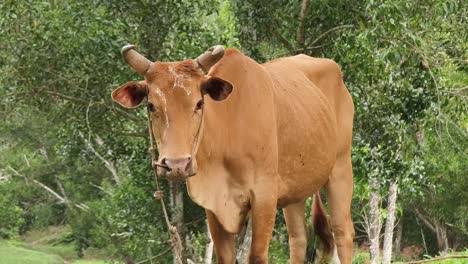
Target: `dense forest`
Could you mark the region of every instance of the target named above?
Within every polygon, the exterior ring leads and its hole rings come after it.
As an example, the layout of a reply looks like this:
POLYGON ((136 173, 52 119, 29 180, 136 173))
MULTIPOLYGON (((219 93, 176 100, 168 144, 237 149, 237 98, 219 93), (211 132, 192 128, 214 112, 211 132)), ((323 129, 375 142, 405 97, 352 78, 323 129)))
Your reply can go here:
MULTIPOLYGON (((468 2, 461 0, 311 0, 295 1, 183 0, 179 1, 53 0, 2 0, 0 6, 0 236, 5 241, 22 241, 28 233, 62 227, 63 233, 54 240, 54 244, 72 246, 77 258, 97 257, 111 261, 133 261, 143 263, 172 263, 169 236, 160 205, 153 198, 155 184, 151 170, 145 108, 129 111, 112 102, 110 92, 127 81, 141 79, 123 61, 119 48, 129 43, 137 45, 139 51, 153 61, 175 61, 196 57, 214 44, 237 48, 258 62, 303 53, 311 56, 331 58, 341 66, 345 83, 353 97, 356 111, 353 143, 354 191, 352 213, 356 231, 354 263, 386 263, 450 254, 465 254, 468 246, 468 29, 468 2)), ((184 259, 191 263, 211 263, 214 259, 204 211, 190 200, 183 185, 161 180, 171 219, 179 229, 184 247, 184 259)), ((288 263, 288 237, 283 217, 279 209, 269 255, 271 263, 288 263)), ((249 226, 237 239, 240 264, 249 242, 249 226)), ((0 261, 6 254, 0 241, 0 261)))

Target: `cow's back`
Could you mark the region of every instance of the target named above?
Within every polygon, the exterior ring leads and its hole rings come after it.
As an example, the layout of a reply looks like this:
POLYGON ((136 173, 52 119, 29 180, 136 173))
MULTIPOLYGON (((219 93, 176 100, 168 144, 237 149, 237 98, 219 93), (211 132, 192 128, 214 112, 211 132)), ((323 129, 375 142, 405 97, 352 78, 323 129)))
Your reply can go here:
POLYGON ((338 153, 349 150, 351 146, 354 109, 352 98, 349 92, 343 82, 341 70, 338 64, 332 60, 328 59, 311 57, 306 55, 301 54, 293 57, 286 58, 284 64, 292 64, 290 68, 296 70, 303 72, 321 91, 326 97, 335 113, 337 126, 339 133, 339 140, 338 153))
POLYGON ((275 108, 277 125, 279 160, 279 171, 283 181, 279 202, 280 206, 294 202, 310 195, 326 183, 337 156, 350 151, 352 127, 352 121, 354 109, 350 95, 343 83, 339 66, 333 60, 314 58, 302 55, 275 60, 263 65, 270 74, 274 82, 275 108))

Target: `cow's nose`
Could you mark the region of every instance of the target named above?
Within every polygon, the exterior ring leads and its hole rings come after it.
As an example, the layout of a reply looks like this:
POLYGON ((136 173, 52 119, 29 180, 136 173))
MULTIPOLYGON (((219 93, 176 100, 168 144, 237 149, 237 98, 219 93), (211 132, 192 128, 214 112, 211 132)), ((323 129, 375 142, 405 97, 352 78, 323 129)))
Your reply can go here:
POLYGON ((192 159, 189 155, 189 157, 179 158, 163 158, 161 161, 162 164, 167 166, 170 170, 179 174, 185 174, 191 169, 192 165, 192 159))

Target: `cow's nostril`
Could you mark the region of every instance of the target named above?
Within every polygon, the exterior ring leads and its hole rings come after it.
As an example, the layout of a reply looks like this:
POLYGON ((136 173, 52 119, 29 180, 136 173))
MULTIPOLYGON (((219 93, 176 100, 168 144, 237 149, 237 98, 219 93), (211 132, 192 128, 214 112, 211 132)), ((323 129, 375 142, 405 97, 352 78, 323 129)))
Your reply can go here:
POLYGON ((192 164, 192 158, 190 157, 187 158, 187 163, 184 169, 186 170, 184 171, 188 171, 190 167, 192 164))
POLYGON ((190 165, 192 161, 191 157, 186 157, 182 158, 178 158, 172 159, 166 158, 161 161, 162 165, 166 165, 168 167, 172 169, 179 170, 183 171, 187 166, 188 165, 190 165))
POLYGON ((161 167, 165 169, 167 171, 171 171, 171 170, 170 166, 166 163, 166 158, 164 158, 160 161, 159 166, 160 167, 161 167))

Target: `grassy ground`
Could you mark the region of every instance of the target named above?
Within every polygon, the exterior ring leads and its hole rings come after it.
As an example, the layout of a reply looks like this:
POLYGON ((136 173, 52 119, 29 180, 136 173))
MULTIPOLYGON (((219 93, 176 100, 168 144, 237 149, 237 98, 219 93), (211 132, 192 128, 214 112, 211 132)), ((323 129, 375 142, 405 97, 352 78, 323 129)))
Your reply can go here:
POLYGON ((34 245, 23 242, 4 240, 0 242, 0 264, 61 264, 65 263, 74 264, 109 264, 111 261, 96 259, 78 259, 74 251, 72 246, 61 245, 57 246, 38 245, 34 245))
MULTIPOLYGON (((429 264, 468 264, 468 258, 459 258, 455 259, 451 259, 435 260, 431 262, 426 262, 429 264)), ((364 264, 369 263, 369 253, 367 252, 357 252, 354 256, 353 260, 353 264, 364 264)), ((468 250, 464 250, 466 251, 456 252, 452 252, 448 254, 452 255, 462 256, 468 256, 468 250)), ((396 260, 392 261, 392 264, 404 264, 408 261, 410 261, 409 259, 404 261, 402 260, 396 260)), ((424 259, 431 259, 437 256, 425 256, 424 259)))
POLYGON ((103 264, 116 263, 115 261, 107 260, 92 255, 87 256, 83 259, 79 259, 73 245, 67 242, 67 237, 70 231, 67 227, 62 226, 58 227, 50 227, 46 229, 29 232, 20 238, 20 240, 0 240, 0 264, 79 264, 103 264))
MULTIPOLYGON (((69 231, 66 227, 51 227, 45 230, 30 232, 25 235, 19 240, 0 240, 0 264, 93 264, 118 264, 119 262, 114 261, 109 258, 105 258, 106 254, 101 251, 92 252, 86 251, 84 259, 79 259, 72 244, 68 243, 66 238, 69 231)), ((354 255, 353 264, 363 264, 368 263, 369 257, 368 252, 359 252, 354 255)), ((431 264, 468 264, 468 259, 451 259, 431 262, 431 264)), ((281 252, 283 257, 279 258, 270 254, 270 260, 274 260, 278 263, 287 263, 288 259, 286 250, 285 252, 281 252)), ((453 255, 468 255, 468 249, 463 252, 452 252, 453 255)), ((274 246, 274 242, 270 251, 279 252, 274 246)), ((394 264, 403 264, 404 262, 395 261, 394 264)))
POLYGON ((38 251, 28 249, 18 246, 18 244, 12 241, 0 241, 0 264, 43 264, 60 264, 64 263, 64 259, 59 256, 54 254, 50 254, 38 251))

